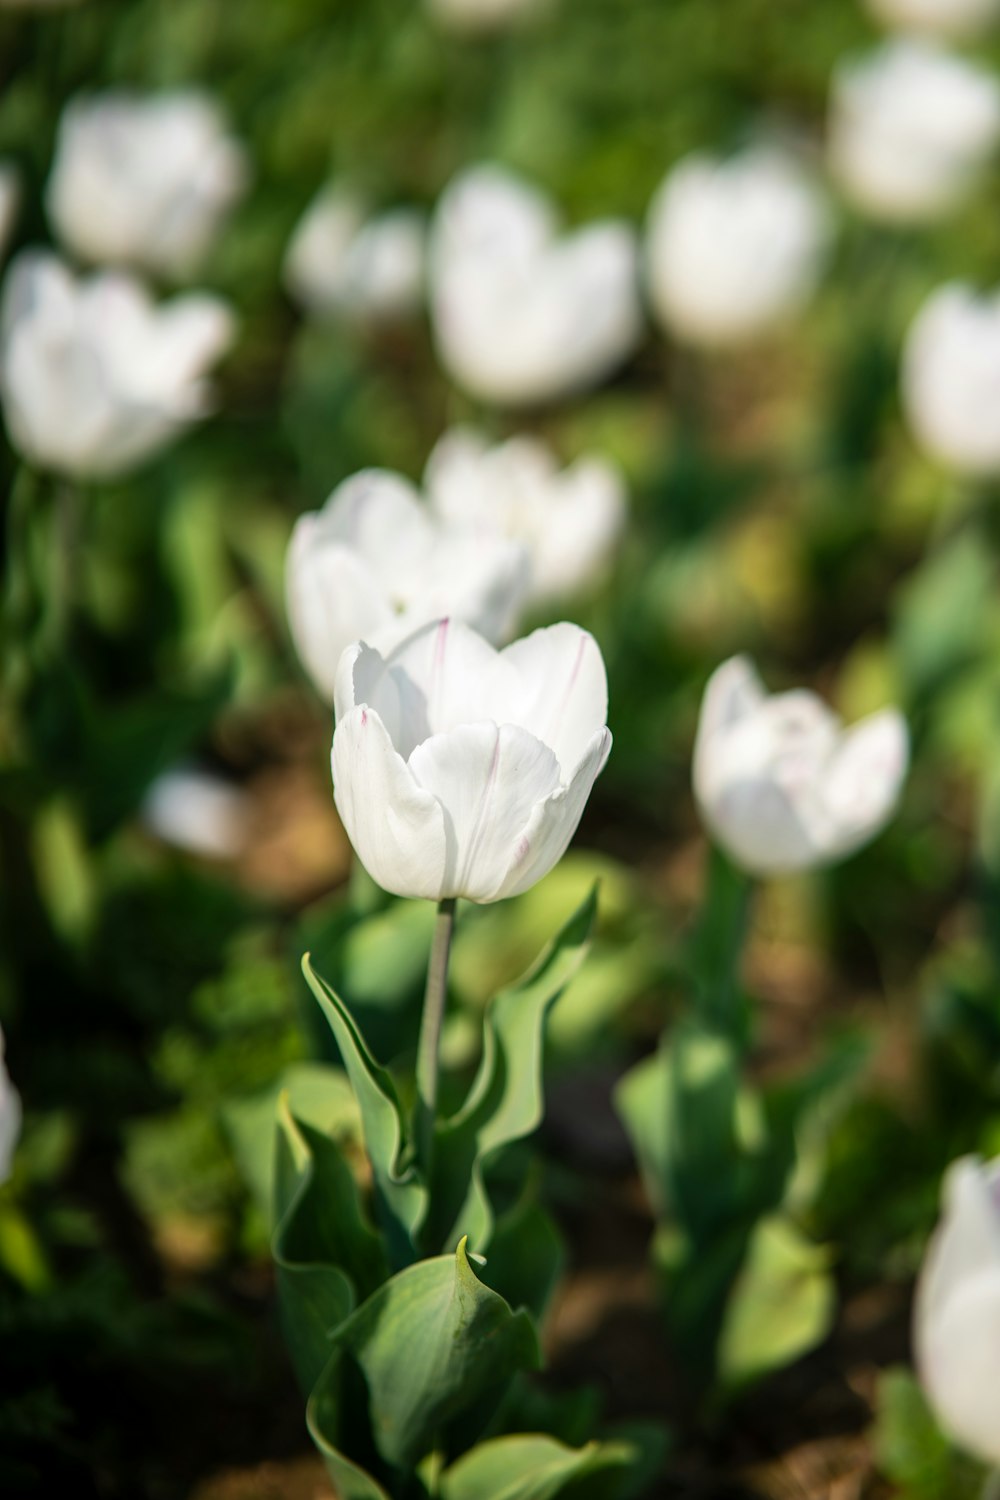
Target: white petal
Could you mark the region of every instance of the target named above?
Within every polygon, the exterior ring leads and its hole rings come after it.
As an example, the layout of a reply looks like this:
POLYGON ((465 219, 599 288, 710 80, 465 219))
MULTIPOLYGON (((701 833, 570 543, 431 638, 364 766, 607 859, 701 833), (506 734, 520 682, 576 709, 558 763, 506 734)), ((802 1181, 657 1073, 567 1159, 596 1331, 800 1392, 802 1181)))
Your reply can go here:
POLYGON ((897 803, 908 762, 908 735, 905 720, 897 710, 887 709, 867 717, 846 731, 828 769, 824 790, 824 798, 837 830, 832 852, 842 855, 872 838, 887 822, 897 803))
POLYGON ((286 601, 292 636, 300 658, 320 692, 329 699, 333 696, 338 663, 347 646, 377 631, 391 620, 391 610, 366 562, 348 547, 325 541, 317 516, 307 515, 295 524, 286 559, 286 601))
POLYGON ((919 1340, 922 1328, 938 1313, 948 1298, 965 1279, 992 1270, 1000 1270, 1000 1198, 990 1174, 995 1175, 998 1163, 988 1169, 977 1157, 961 1158, 951 1166, 944 1183, 942 1218, 931 1241, 922 1266, 915 1305, 915 1322, 919 1340))
POLYGON ((424 741, 411 754, 408 765, 418 783, 437 797, 444 809, 447 844, 446 893, 480 902, 491 900, 513 858, 522 829, 536 806, 559 788, 559 767, 550 749, 517 725, 468 724, 424 741))
POLYGON ((942 1427, 963 1447, 988 1463, 1000 1465, 1000 1268, 965 1279, 923 1331, 918 1354, 921 1380, 942 1427))
POLYGON ((419 788, 406 764, 397 753, 381 720, 373 709, 363 706, 354 709, 337 724, 333 739, 332 764, 335 803, 351 843, 371 877, 387 891, 402 896, 439 900, 447 893, 446 874, 447 849, 444 812, 434 795, 419 788))
POLYGON ((607 722, 607 679, 601 651, 591 634, 566 621, 540 630, 504 649, 500 660, 515 672, 520 683, 514 720, 552 749, 559 763, 564 783, 570 779, 586 752, 593 736, 607 722))
POLYGON ((536 807, 516 840, 514 857, 491 899, 496 900, 520 894, 528 889, 550 871, 563 855, 576 830, 594 782, 606 763, 612 744, 610 730, 603 728, 596 732, 578 764, 569 784, 561 787, 536 807))
POLYGON ((397 747, 407 759, 416 745, 435 734, 442 734, 463 724, 490 720, 497 723, 522 723, 515 710, 519 688, 518 677, 506 660, 507 653, 498 654, 481 636, 458 620, 444 619, 418 630, 386 657, 386 670, 396 678, 402 696, 403 716, 397 747))
POLYGON ((766 691, 752 662, 748 657, 741 655, 729 659, 716 669, 707 683, 701 705, 697 737, 697 746, 706 746, 719 731, 725 730, 761 706, 767 699, 766 691))

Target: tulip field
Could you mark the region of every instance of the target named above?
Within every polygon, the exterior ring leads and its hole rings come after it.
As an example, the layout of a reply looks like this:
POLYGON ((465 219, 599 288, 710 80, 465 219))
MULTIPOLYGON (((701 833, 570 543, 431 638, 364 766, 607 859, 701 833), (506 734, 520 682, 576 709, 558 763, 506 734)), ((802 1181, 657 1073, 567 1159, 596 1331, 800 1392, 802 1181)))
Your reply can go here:
POLYGON ((0 497, 0 1498, 35 1500, 998 1500, 1000 1479, 1000 0, 0 0, 0 497))

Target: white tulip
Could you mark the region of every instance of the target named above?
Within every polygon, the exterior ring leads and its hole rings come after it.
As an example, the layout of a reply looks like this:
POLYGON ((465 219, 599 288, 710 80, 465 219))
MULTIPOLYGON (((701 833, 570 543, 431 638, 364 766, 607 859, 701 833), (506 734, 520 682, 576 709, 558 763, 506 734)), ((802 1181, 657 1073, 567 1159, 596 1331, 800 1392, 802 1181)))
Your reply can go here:
POLYGON ((227 306, 214 297, 191 294, 156 306, 139 283, 122 273, 106 273, 78 281, 55 256, 32 250, 17 256, 6 277, 0 314, 0 388, 9 438, 30 463, 81 479, 116 477, 138 466, 209 410, 209 393, 203 374, 231 342, 235 326, 227 306))
POLYGON ((454 533, 437 521, 405 478, 387 471, 367 470, 349 478, 334 491, 322 511, 301 516, 294 528, 286 557, 286 598, 291 631, 300 659, 320 692, 332 701, 338 663, 345 648, 363 638, 385 650, 444 612, 469 623, 493 640, 505 640, 515 629, 527 582, 527 560, 522 546, 511 541, 454 533))
POLYGON ((227 214, 246 187, 249 173, 245 149, 228 132, 212 97, 190 90, 143 97, 123 91, 76 98, 65 108, 59 127, 54 161, 47 189, 47 210, 54 229, 66 247, 81 259, 98 264, 129 265, 172 277, 187 276, 209 250, 227 214))
POLYGON ((647 248, 647 276, 653 303, 667 328, 690 343, 721 346, 750 340, 802 306, 815 288, 830 237, 830 218, 821 192, 793 158, 770 148, 761 147, 725 161, 697 153, 685 159, 668 174, 650 206, 647 248))
POLYGON ((247 842, 251 812, 249 797, 239 787, 216 775, 187 766, 179 766, 160 775, 152 784, 143 802, 140 817, 147 828, 164 842, 182 850, 210 859, 232 859, 239 855, 247 842))
POLYGON ((424 484, 433 510, 449 527, 484 538, 507 537, 525 544, 530 566, 529 603, 540 606, 582 590, 600 577, 623 527, 627 510, 624 478, 617 466, 600 457, 583 457, 562 471, 549 447, 537 439, 523 435, 492 447, 483 435, 468 428, 454 428, 441 438, 429 458, 424 484))
POLYGON ((11 1082, 4 1060, 4 1037, 0 1030, 0 1185, 8 1180, 11 1174, 14 1154, 21 1133, 22 1113, 20 1097, 11 1082))
POLYGON ((5 253, 14 230, 20 203, 20 181, 16 168, 8 163, 0 161, 0 257, 5 253))
POLYGON ((484 165, 461 174, 442 195, 433 224, 429 267, 432 321, 439 355, 448 373, 473 396, 501 405, 533 404, 558 399, 597 384, 625 360, 639 341, 643 325, 637 285, 637 249, 634 231, 622 221, 601 221, 560 237, 555 209, 541 193, 501 168, 484 165))
POLYGON ((953 1164, 945 1179, 942 1218, 928 1248, 919 1279, 914 1310, 914 1339, 918 1370, 924 1390, 943 1428, 968 1450, 991 1465, 1000 1465, 1000 1188, 1000 1158, 986 1164, 970 1156, 953 1164))
POLYGON ((870 9, 878 20, 890 27, 923 34, 959 40, 973 37, 989 29, 1000 17, 1000 0, 869 0, 870 9))
POLYGON ((578 824, 591 789, 610 752, 606 675, 599 647, 589 634, 566 622, 538 631, 498 652, 460 622, 444 620, 423 628, 385 657, 361 642, 344 652, 337 673, 332 764, 335 802, 349 838, 370 875, 390 893, 436 900, 455 896, 487 903, 523 892, 545 875, 562 856, 578 824))
POLYGON ((870 840, 885 825, 897 803, 908 760, 908 735, 903 717, 891 708, 872 715, 847 730, 815 694, 802 690, 768 696, 748 658, 735 657, 718 668, 706 686, 694 753, 694 785, 704 822, 733 861, 755 875, 792 871, 838 860, 870 840))
POLYGON ((361 202, 337 189, 324 189, 311 204, 296 229, 286 254, 284 274, 289 291, 306 309, 317 314, 362 320, 394 319, 414 312, 423 298, 425 231, 423 216, 411 209, 397 209, 369 218, 361 202))
POLYGON ((974 476, 1000 475, 1000 292, 981 298, 970 288, 951 283, 937 290, 920 310, 907 335, 902 364, 902 396, 907 419, 918 441, 932 456, 959 473, 974 476))
POLYGON ((427 0, 429 11, 435 18, 450 29, 470 33, 495 31, 520 21, 525 17, 548 6, 549 0, 427 0))
POLYGON ((973 188, 1000 141, 1000 86, 988 70, 917 40, 901 38, 839 68, 833 78, 829 143, 831 165, 846 195, 859 209, 877 219, 903 224, 921 224, 943 217, 957 207, 973 188))

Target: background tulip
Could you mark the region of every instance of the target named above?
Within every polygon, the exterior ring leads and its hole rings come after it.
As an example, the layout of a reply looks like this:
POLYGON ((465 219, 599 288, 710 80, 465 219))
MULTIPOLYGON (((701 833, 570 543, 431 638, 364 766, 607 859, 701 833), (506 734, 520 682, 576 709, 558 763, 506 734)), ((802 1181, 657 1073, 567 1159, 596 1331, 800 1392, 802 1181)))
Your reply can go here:
POLYGON ((286 593, 290 627, 299 656, 321 694, 332 700, 338 663, 345 648, 361 638, 387 649, 446 610, 498 641, 508 637, 515 627, 527 580, 527 561, 523 548, 515 542, 452 533, 431 516, 413 487, 399 475, 370 469, 348 479, 335 490, 322 511, 301 517, 294 528, 286 559, 286 593))
POLYGON ((958 39, 974 36, 986 30, 1000 18, 1000 3, 996 0, 869 0, 869 6, 876 18, 888 26, 905 30, 958 39))
POLYGON ((566 622, 538 631, 498 653, 474 631, 456 621, 441 620, 411 636, 386 657, 361 643, 344 652, 337 675, 332 763, 335 801, 347 834, 366 869, 381 886, 395 894, 438 900, 462 897, 489 903, 527 890, 559 861, 577 826, 593 784, 610 751, 605 670, 599 647, 589 634, 566 622))
POLYGON ((519 21, 526 16, 549 5, 551 0, 426 0, 430 13, 444 25, 452 29, 465 32, 494 31, 519 21))
POLYGON ((209 408, 209 392, 202 375, 231 342, 235 326, 226 305, 214 297, 191 294, 157 306, 137 282, 122 273, 106 273, 79 282, 56 257, 40 252, 25 252, 13 262, 5 283, 0 324, 0 379, 6 424, 12 442, 32 464, 81 479, 116 477, 141 464, 209 408))
POLYGON ((987 1164, 969 1156, 953 1164, 945 1180, 942 1217, 925 1257, 919 1280, 914 1313, 914 1340, 920 1380, 941 1424, 961 1445, 990 1464, 1000 1465, 1000 1423, 997 1416, 1000 1387, 1000 1157, 987 1164))
POLYGON ((750 661, 738 656, 719 667, 706 686, 694 754, 694 787, 703 817, 715 838, 737 864, 756 875, 796 870, 841 858, 871 839, 889 819, 897 801, 908 758, 908 739, 904 719, 893 709, 882 710, 845 731, 839 719, 813 693, 799 690, 768 697, 750 661))
POLYGON ((829 236, 829 218, 822 196, 794 159, 770 148, 759 148, 724 161, 700 154, 685 159, 669 173, 651 204, 647 243, 647 277, 654 306, 670 331, 696 344, 723 345, 750 339, 804 303, 814 289, 829 236))
POLYGON ((529 601, 540 605, 584 589, 606 568, 609 554, 625 522, 626 502, 624 478, 613 463, 598 457, 584 457, 561 471, 551 449, 535 438, 517 437, 492 447, 483 435, 468 428, 455 428, 442 437, 431 454, 424 477, 431 508, 448 526, 486 538, 504 536, 526 545, 530 565, 529 601))
POLYGON ((931 455, 958 472, 974 476, 1000 474, 1000 292, 981 298, 970 288, 953 283, 937 290, 921 309, 907 334, 902 369, 902 393, 907 418, 916 439, 931 455))
POLYGON ((309 311, 358 319, 394 318, 411 312, 420 305, 423 295, 425 227, 422 215, 411 209, 397 209, 369 218, 363 205, 349 194, 327 188, 312 202, 296 229, 285 258, 284 279, 292 295, 309 311))
POLYGON ((226 130, 221 114, 210 96, 191 90, 144 97, 126 92, 111 92, 72 100, 62 116, 47 194, 48 216, 65 246, 82 259, 96 263, 126 264, 174 277, 187 276, 209 249, 225 216, 245 188, 249 173, 245 151, 226 130))
POLYGON ((0 1030, 0 1185, 11 1176, 14 1153, 21 1133, 22 1112, 20 1098, 12 1084, 4 1060, 4 1037, 0 1030))
POLYGON ((903 223, 929 222, 952 211, 966 196, 1000 141, 1000 86, 987 70, 914 39, 899 39, 840 67, 833 77, 829 145, 832 168, 844 192, 858 208, 876 218, 903 223))
POLYGON ((432 228, 430 276, 432 322, 439 355, 448 373, 474 396, 502 405, 532 404, 557 399, 596 384, 625 359, 638 342, 642 324, 636 279, 637 252, 634 231, 622 221, 600 221, 559 238, 556 212, 542 194, 499 167, 485 166, 468 170, 451 183, 439 203, 432 228))

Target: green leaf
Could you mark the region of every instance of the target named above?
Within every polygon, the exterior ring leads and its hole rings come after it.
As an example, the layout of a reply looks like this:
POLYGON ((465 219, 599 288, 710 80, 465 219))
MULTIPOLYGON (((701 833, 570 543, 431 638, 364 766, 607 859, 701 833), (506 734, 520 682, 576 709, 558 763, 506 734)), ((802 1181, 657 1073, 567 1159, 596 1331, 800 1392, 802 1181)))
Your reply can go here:
POLYGON ((300 1384, 308 1394, 330 1357, 330 1336, 353 1310, 357 1302, 389 1274, 379 1237, 365 1220, 357 1186, 335 1143, 292 1117, 286 1097, 279 1102, 275 1176, 275 1214, 278 1224, 272 1246, 277 1269, 279 1301, 287 1340, 300 1384))
POLYGON ((324 1013, 337 1042, 360 1110, 365 1148, 372 1166, 377 1216, 387 1238, 390 1263, 397 1268, 408 1264, 416 1258, 415 1234, 426 1214, 428 1194, 408 1157, 408 1128, 390 1073, 375 1062, 347 1008, 325 980, 314 971, 307 953, 302 960, 303 972, 324 1013))
POLYGON ((878 1384, 877 1415, 873 1438, 877 1466, 898 1488, 900 1500, 979 1500, 987 1474, 981 1464, 954 1449, 939 1428, 913 1373, 909 1369, 897 1368, 883 1372, 878 1384))
POLYGON ((513 1307, 526 1307, 536 1320, 541 1320, 564 1267, 565 1255, 561 1237, 552 1218, 531 1195, 527 1196, 497 1218, 483 1271, 484 1280, 513 1307))
POLYGON ((287 1093, 290 1115, 330 1137, 348 1135, 360 1139, 360 1120, 356 1102, 347 1075, 340 1069, 327 1064, 302 1062, 290 1065, 273 1085, 247 1098, 229 1101, 222 1106, 222 1121, 230 1140, 240 1171, 265 1219, 270 1220, 274 1203, 275 1177, 275 1120, 280 1095, 287 1093))
POLYGON ((837 1300, 827 1252, 806 1239, 791 1221, 777 1216, 763 1219, 755 1229, 744 1265, 730 1296, 719 1348, 720 1377, 730 1387, 745 1384, 794 1361, 825 1338, 832 1324, 837 1300))
POLYGON ((387 1282, 337 1330, 332 1341, 332 1356, 309 1401, 308 1420, 314 1439, 331 1462, 331 1471, 340 1485, 340 1465, 366 1462, 364 1423, 358 1419, 358 1400, 366 1413, 374 1455, 390 1468, 407 1474, 439 1441, 443 1428, 492 1393, 499 1397, 516 1370, 538 1367, 539 1351, 531 1320, 525 1312, 513 1313, 505 1301, 475 1277, 462 1241, 453 1255, 434 1258, 406 1268, 387 1282))
POLYGON ((579 1449, 569 1448, 542 1433, 500 1437, 480 1444, 453 1464, 442 1476, 440 1486, 441 1500, 557 1500, 587 1500, 613 1500, 621 1491, 620 1478, 634 1460, 634 1451, 629 1444, 592 1442, 579 1449))
POLYGON ((483 1052, 479 1069, 461 1110, 437 1126, 431 1218, 425 1240, 450 1248, 466 1235, 477 1251, 486 1252, 493 1230, 494 1212, 483 1176, 492 1154, 535 1131, 543 1115, 542 1074, 542 1042, 545 1017, 585 959, 596 912, 596 886, 522 981, 495 996, 485 1015, 483 1052))

